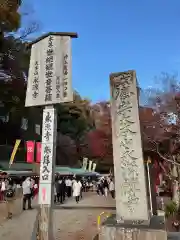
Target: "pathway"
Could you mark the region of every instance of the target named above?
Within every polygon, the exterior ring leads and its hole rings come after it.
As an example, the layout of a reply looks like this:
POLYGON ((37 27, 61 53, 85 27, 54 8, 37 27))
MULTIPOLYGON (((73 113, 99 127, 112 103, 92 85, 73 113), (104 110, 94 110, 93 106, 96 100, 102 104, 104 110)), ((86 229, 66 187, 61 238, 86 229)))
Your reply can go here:
MULTIPOLYGON (((14 216, 17 216, 21 214, 22 210, 22 201, 20 199, 16 199, 14 202, 14 205, 12 211, 14 216)), ((0 202, 0 223, 1 225, 3 221, 4 222, 7 217, 7 210, 6 203, 4 202, 0 202)))
POLYGON ((91 240, 98 234, 97 227, 97 217, 100 213, 104 211, 108 213, 111 213, 115 211, 115 201, 111 197, 106 198, 102 196, 98 196, 94 194, 88 194, 81 202, 77 204, 73 201, 74 202, 69 202, 65 205, 61 211, 55 210, 54 218, 58 220, 54 220, 54 231, 56 240, 79 240, 83 239, 87 240, 91 240), (66 217, 66 221, 63 220, 64 217, 66 217))
MULTIPOLYGON (((102 196, 98 196, 94 193, 87 193, 81 201, 77 205, 74 200, 69 200, 61 206, 56 206, 54 213, 54 219, 53 223, 54 231, 54 235, 56 240, 82 240, 80 239, 92 240, 97 233, 97 217, 103 210, 107 212, 112 212, 115 205, 115 201, 110 197, 106 198, 102 196)), ((20 240, 24 240, 26 235, 26 240, 30 240, 33 229, 37 211, 36 209, 24 212, 20 215, 15 216, 12 220, 9 220, 3 223, 0 227, 0 240, 12 240, 16 239, 20 240)))
MULTIPOLYGON (((53 223, 55 240, 90 240, 94 240, 98 232, 97 227, 97 216, 103 211, 110 213, 115 213, 115 201, 109 197, 107 198, 100 196, 98 196, 94 193, 87 193, 84 197, 77 205, 73 198, 69 200, 64 204, 55 206, 54 215, 53 217, 54 219, 53 223)), ((37 211, 36 209, 29 211, 21 212, 21 202, 16 200, 16 209, 15 214, 12 220, 5 221, 1 222, 0 227, 0 240, 12 240, 16 239, 21 240, 31 240, 31 235, 33 231, 34 223, 36 219, 37 211)), ((180 235, 177 233, 169 233, 168 240, 180 240, 180 235)), ((1 218, 3 206, 1 203, 0 208, 0 220, 3 218, 1 218)))

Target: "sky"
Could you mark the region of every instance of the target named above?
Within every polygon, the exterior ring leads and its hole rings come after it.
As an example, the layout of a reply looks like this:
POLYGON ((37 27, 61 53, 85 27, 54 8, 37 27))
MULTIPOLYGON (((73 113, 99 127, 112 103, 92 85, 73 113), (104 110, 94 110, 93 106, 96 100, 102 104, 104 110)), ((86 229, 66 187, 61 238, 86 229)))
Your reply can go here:
POLYGON ((90 99, 94 102, 103 101, 109 99, 109 74, 113 72, 117 72, 129 70, 136 70, 138 80, 142 88, 153 87, 155 76, 159 76, 161 72, 178 73, 180 65, 180 0, 95 0, 32 0, 31 5, 34 11, 30 18, 40 23, 40 29, 38 35, 51 31, 60 32, 77 32, 79 37, 72 40, 72 76, 73 86, 82 96, 90 99))

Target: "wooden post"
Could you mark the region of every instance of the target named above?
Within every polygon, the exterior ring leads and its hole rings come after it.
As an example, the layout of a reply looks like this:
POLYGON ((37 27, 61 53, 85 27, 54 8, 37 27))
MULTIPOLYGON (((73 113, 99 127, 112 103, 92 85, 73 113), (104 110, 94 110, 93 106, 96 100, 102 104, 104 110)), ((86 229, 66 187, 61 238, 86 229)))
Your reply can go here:
POLYGON ((57 125, 57 116, 56 109, 52 106, 46 106, 43 112, 42 139, 42 148, 40 172, 40 176, 39 199, 40 208, 39 225, 39 240, 48 240, 53 238, 52 227, 52 209, 54 201, 54 195, 53 197, 54 189, 54 179, 55 171, 54 173, 56 154, 56 147, 57 125), (46 179, 48 175, 48 180, 46 179))
POLYGON ((40 211, 39 216, 38 229, 39 233, 36 238, 40 240, 53 240, 52 223, 52 209, 54 201, 54 171, 56 156, 56 146, 57 124, 57 114, 54 106, 61 103, 73 101, 73 93, 71 77, 72 77, 71 70, 71 38, 78 38, 76 33, 57 32, 55 33, 51 32, 44 35, 33 42, 32 41, 31 55, 28 79, 25 105, 26 107, 37 106, 45 106, 43 113, 42 136, 42 148, 41 152, 40 175, 39 198, 40 211))

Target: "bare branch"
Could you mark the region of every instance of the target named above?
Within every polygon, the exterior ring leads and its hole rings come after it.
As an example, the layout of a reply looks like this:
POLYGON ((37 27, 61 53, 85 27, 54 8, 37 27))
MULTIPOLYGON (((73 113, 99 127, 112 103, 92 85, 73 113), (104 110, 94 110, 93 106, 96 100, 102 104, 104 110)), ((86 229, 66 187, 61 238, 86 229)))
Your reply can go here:
POLYGON ((157 142, 151 139, 143 132, 143 136, 144 134, 145 136, 149 142, 153 143, 155 145, 155 149, 153 150, 154 149, 149 149, 152 151, 157 153, 162 159, 175 165, 180 166, 180 163, 175 162, 173 157, 173 155, 171 159, 167 158, 161 154, 159 150, 159 146, 157 142))
POLYGON ((27 40, 27 37, 32 34, 36 32, 39 28, 39 24, 36 22, 31 22, 29 25, 29 26, 22 30, 22 29, 20 30, 18 35, 20 35, 20 37, 16 39, 21 40, 23 40, 21 41, 26 40, 27 40))

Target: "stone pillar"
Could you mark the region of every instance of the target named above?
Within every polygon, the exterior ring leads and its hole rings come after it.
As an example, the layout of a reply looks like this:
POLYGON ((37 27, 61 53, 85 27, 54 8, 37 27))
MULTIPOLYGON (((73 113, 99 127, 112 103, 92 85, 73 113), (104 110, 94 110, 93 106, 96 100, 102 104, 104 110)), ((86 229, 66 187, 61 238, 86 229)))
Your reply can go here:
POLYGON ((115 175, 116 197, 116 207, 117 221, 121 220, 126 221, 126 220, 139 221, 148 221, 149 217, 148 204, 146 191, 145 174, 143 159, 141 139, 139 116, 138 101, 136 79, 136 75, 135 71, 128 71, 119 73, 111 74, 110 78, 111 96, 111 108, 112 126, 113 148, 114 170, 115 175))
POLYGON ((111 96, 111 107, 112 127, 113 149, 114 169, 116 197, 116 215, 109 218, 102 224, 98 240, 167 240, 167 234, 164 228, 164 219, 157 216, 150 217, 148 205, 144 163, 142 151, 139 116, 136 75, 135 71, 128 71, 119 73, 111 74, 110 78, 111 96))
POLYGON ((150 226, 140 225, 135 226, 131 225, 124 225, 118 224, 114 222, 114 225, 112 219, 109 219, 102 225, 101 230, 99 236, 99 240, 167 240, 167 232, 164 230, 163 217, 159 217, 155 216, 151 221, 150 226), (159 221, 160 218, 163 221, 159 221))

